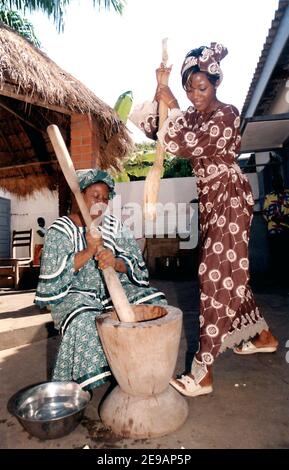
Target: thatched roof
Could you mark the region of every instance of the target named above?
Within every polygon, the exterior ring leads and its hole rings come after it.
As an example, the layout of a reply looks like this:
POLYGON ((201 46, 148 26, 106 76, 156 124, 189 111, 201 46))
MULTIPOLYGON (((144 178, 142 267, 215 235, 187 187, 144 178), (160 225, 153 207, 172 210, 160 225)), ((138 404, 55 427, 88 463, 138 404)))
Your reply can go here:
POLYGON ((53 123, 59 126, 68 146, 70 141, 70 116, 75 113, 83 113, 92 115, 97 121, 100 132, 100 166, 105 169, 111 167, 118 168, 120 159, 124 157, 131 147, 131 140, 125 126, 118 118, 115 111, 98 98, 93 92, 68 73, 63 70, 41 51, 21 36, 0 22, 0 187, 24 196, 44 187, 52 189, 56 187, 58 180, 58 165, 55 161, 55 156, 46 132, 47 125, 53 123))

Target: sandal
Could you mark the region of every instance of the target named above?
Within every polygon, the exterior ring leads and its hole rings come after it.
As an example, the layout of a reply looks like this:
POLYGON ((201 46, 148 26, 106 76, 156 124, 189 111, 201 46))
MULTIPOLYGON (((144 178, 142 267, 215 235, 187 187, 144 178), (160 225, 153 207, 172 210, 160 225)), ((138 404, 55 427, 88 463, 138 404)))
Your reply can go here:
POLYGON ((242 343, 241 347, 237 347, 233 349, 234 353, 237 354, 242 355, 246 355, 258 353, 271 353, 276 351, 278 347, 274 346, 270 346, 256 347, 251 341, 247 341, 242 343))
POLYGON ((196 384, 195 380, 191 377, 187 375, 182 375, 180 379, 171 379, 170 384, 171 385, 183 395, 191 397, 208 394, 212 392, 214 390, 213 389, 212 385, 206 386, 202 386, 198 384, 196 384))

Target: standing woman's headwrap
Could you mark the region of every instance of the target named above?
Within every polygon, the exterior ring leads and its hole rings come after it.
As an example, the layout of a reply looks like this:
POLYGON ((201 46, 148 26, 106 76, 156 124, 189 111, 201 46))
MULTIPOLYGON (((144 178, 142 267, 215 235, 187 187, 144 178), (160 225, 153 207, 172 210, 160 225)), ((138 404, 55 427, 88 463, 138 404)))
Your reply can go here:
POLYGON ((227 48, 220 44, 216 43, 211 43, 211 46, 209 47, 202 46, 196 49, 191 50, 186 56, 181 69, 182 83, 184 89, 186 89, 186 85, 191 74, 193 73, 202 72, 206 73, 209 80, 213 85, 216 85, 217 81, 220 83, 223 77, 223 75, 220 66, 220 61, 226 56, 228 52, 227 48))

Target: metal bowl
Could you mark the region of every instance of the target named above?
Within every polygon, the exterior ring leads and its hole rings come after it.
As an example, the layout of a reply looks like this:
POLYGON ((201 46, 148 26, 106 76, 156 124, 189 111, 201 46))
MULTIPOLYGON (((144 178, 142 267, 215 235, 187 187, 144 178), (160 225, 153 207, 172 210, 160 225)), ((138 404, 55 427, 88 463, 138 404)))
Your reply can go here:
POLYGON ((59 438, 68 434, 76 427, 81 420, 85 409, 89 401, 91 396, 89 392, 85 391, 75 382, 46 382, 25 389, 18 392, 9 399, 8 406, 8 410, 12 415, 16 417, 29 434, 37 437, 42 440, 59 438))

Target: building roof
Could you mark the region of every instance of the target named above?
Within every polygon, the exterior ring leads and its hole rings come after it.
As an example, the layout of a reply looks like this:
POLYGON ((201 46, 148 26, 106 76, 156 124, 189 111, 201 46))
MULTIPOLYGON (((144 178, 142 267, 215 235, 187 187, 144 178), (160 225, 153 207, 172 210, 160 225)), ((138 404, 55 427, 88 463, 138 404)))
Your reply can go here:
POLYGON ((55 156, 46 131, 48 124, 58 124, 68 146, 70 141, 70 116, 75 113, 89 114, 97 120, 100 136, 100 166, 104 169, 111 167, 117 168, 121 159, 126 155, 132 144, 127 128, 119 119, 114 111, 83 84, 61 68, 45 54, 16 32, 0 22, 0 187, 24 197, 41 188, 55 189, 57 182, 58 165, 55 161, 55 156))
MULTIPOLYGON (((289 0, 279 0, 278 8, 275 13, 275 15, 270 28, 261 54, 252 79, 243 107, 241 114, 243 117, 247 111, 258 83, 261 77, 263 71, 271 49, 273 43, 276 37, 279 30, 280 25, 289 5, 289 0)), ((273 96, 277 91, 279 81, 277 84, 277 77, 279 80, 284 79, 284 75, 280 72, 278 76, 272 77, 275 79, 275 83, 271 83, 271 88, 268 92, 268 97, 271 103, 273 96)), ((283 51, 284 59, 286 55, 288 58, 289 51, 283 51)), ((289 26, 287 26, 287 33, 289 33, 289 26)), ((277 71, 275 67, 275 75, 277 71)), ((282 52, 280 49, 280 55, 282 52)), ((266 103, 264 106, 266 107, 266 103)))

